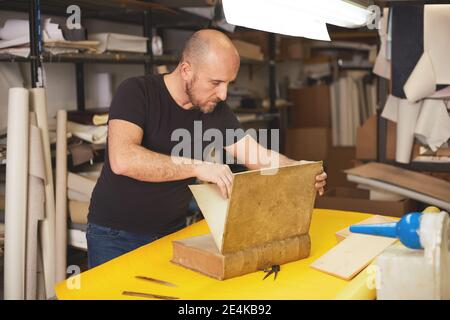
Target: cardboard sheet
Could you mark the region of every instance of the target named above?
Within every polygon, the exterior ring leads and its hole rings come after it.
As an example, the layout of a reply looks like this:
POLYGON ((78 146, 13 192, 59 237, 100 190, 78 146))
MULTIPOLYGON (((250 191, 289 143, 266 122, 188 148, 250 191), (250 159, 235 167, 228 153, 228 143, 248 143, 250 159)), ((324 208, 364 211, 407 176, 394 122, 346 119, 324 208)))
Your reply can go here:
POLYGON ((440 179, 416 172, 385 164, 377 163, 370 163, 354 168, 345 171, 349 180, 358 183, 364 184, 384 190, 389 191, 406 196, 410 198, 437 206, 443 209, 450 210, 450 183, 444 180, 440 179))
POLYGON ((5 224, 4 276, 4 296, 5 300, 24 299, 25 263, 26 227, 27 197, 28 165, 28 132, 29 124, 28 90, 21 88, 12 88, 9 90, 8 105, 8 121, 7 144, 8 152, 6 170, 5 224))

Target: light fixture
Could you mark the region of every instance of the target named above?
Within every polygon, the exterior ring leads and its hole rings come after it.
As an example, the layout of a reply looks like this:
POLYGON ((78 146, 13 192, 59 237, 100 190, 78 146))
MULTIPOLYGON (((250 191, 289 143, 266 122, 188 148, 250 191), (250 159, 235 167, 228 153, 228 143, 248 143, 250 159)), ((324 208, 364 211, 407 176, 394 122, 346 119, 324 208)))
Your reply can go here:
POLYGON ((326 24, 331 24, 343 27, 352 28, 365 26, 372 12, 352 2, 341 0, 315 0, 311 1, 299 0, 222 0, 225 17, 228 23, 249 28, 270 32, 293 36, 297 36, 329 41, 330 39, 327 29, 326 24))

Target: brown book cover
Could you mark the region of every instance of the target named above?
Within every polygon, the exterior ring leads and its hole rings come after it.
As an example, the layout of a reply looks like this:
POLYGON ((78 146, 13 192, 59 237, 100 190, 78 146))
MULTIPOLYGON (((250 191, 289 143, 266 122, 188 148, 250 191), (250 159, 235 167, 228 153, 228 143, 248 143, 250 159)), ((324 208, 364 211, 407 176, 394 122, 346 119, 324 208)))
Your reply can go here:
POLYGON ((220 280, 227 279, 265 269, 274 265, 279 265, 308 257, 311 248, 309 230, 316 191, 314 186, 317 174, 323 171, 322 162, 303 162, 278 168, 270 168, 234 174, 230 199, 223 198, 217 186, 213 184, 189 185, 212 234, 173 242, 173 257, 172 262, 220 280))
POLYGON ((108 120, 109 108, 95 108, 91 109, 87 109, 82 111, 74 110, 67 112, 68 120, 78 123, 88 125, 103 125, 107 124, 108 120))
POLYGON ((278 240, 230 253, 221 254, 218 249, 211 234, 208 234, 177 241, 173 241, 173 255, 172 262, 174 263, 216 279, 223 280, 266 269, 274 265, 280 265, 308 257, 310 253, 310 238, 308 234, 294 236, 283 240, 278 240))

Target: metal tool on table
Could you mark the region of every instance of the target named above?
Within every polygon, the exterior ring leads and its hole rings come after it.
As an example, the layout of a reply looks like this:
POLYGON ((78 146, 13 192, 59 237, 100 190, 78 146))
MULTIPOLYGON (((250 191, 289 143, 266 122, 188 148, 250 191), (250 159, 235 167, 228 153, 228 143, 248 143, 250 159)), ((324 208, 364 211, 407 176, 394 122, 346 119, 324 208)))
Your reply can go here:
POLYGON ((145 293, 128 291, 124 291, 123 290, 122 295, 125 295, 137 297, 151 298, 165 300, 175 300, 179 299, 178 297, 166 296, 153 294, 149 293, 145 293))
POLYGON ((148 281, 163 285, 172 287, 176 287, 178 286, 169 282, 153 278, 144 276, 135 276, 136 279, 145 280, 143 281, 148 281))
POLYGON ((264 280, 270 276, 272 274, 274 274, 274 281, 277 277, 278 272, 281 270, 281 269, 279 265, 273 265, 269 268, 265 268, 263 271, 268 274, 266 274, 263 279, 264 280))

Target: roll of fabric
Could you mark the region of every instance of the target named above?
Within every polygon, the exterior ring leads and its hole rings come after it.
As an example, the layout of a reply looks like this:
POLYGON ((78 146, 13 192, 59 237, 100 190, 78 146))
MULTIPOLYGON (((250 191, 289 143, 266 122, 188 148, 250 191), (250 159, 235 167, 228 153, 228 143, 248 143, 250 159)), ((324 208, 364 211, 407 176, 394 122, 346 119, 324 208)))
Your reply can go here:
POLYGON ((25 296, 27 300, 36 300, 37 294, 37 270, 38 232, 38 221, 43 220, 45 216, 45 190, 46 178, 44 154, 43 148, 41 131, 37 126, 36 113, 30 112, 29 141, 29 154, 28 201, 26 247, 26 264, 25 268, 26 272, 25 281, 25 296))
POLYGON ((44 155, 46 171, 46 179, 47 183, 45 187, 46 209, 46 215, 40 226, 40 230, 42 246, 42 251, 44 270, 45 282, 45 286, 47 298, 54 296, 55 272, 55 206, 51 157, 48 126, 48 117, 46 101, 46 94, 44 88, 34 88, 30 90, 30 103, 32 110, 36 113, 38 126, 41 131, 44 150, 44 155))
POLYGON ((5 300, 24 299, 25 258, 27 195, 28 165, 28 149, 29 95, 28 90, 21 88, 11 88, 9 91, 8 102, 8 120, 7 143, 8 151, 6 169, 6 190, 5 213, 5 241, 4 274, 4 296, 5 300))
POLYGON ((57 114, 57 133, 56 156, 56 226, 56 282, 63 281, 66 277, 66 267, 67 263, 66 259, 67 251, 67 112, 64 110, 59 110, 57 114))

